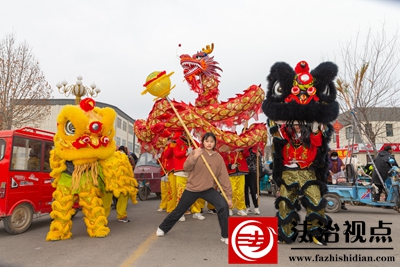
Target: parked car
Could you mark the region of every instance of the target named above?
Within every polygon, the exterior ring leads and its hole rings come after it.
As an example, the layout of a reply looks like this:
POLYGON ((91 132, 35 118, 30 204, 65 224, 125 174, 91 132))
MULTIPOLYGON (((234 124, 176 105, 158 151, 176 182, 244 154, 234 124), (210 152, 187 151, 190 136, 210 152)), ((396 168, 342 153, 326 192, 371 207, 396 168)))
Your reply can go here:
MULTIPOLYGON (((25 127, 20 129, 0 131, 0 221, 3 221, 5 231, 11 234, 20 234, 28 230, 32 223, 34 215, 39 217, 52 211, 51 205, 53 201, 52 193, 55 191, 51 184, 53 179, 50 175, 51 168, 49 162, 50 151, 53 149, 54 145, 53 141, 54 133, 39 129, 29 127, 25 127)), ((74 208, 79 209, 79 204, 75 201, 74 208)))
POLYGON ((5 230, 11 234, 18 234, 26 231, 31 226, 34 214, 50 213, 51 209, 53 187, 51 185, 52 179, 49 175, 50 171, 47 153, 48 148, 53 149, 53 139, 54 133, 32 128, 26 127, 21 129, 15 130, 0 131, 0 220, 3 220, 5 230))
POLYGON ((143 201, 146 200, 150 193, 154 193, 158 196, 162 195, 161 194, 161 186, 160 188, 161 180, 161 167, 155 158, 151 154, 146 152, 141 154, 138 160, 134 170, 134 175, 137 180, 139 184, 139 191, 138 193, 139 199, 143 201))

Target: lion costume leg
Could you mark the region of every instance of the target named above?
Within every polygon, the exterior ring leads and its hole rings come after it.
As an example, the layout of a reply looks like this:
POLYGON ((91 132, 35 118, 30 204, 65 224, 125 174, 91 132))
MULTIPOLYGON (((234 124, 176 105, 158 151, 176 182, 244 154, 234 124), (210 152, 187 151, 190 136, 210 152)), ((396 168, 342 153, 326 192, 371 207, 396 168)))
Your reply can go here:
POLYGON ((278 233, 279 241, 284 242, 290 244, 296 239, 297 233, 293 229, 297 223, 300 219, 296 209, 299 210, 297 195, 297 183, 291 183, 290 187, 282 184, 280 188, 280 196, 276 200, 275 204, 279 210, 277 213, 278 221, 278 233))
POLYGON ((317 238, 321 244, 325 244, 325 242, 322 238, 328 224, 331 219, 325 215, 325 211, 326 201, 321 195, 320 189, 318 183, 315 178, 306 182, 302 187, 302 191, 304 192, 304 196, 302 199, 302 204, 306 209, 307 234, 317 238))
POLYGON ((72 222, 71 217, 75 214, 75 210, 73 208, 74 201, 74 197, 70 188, 64 185, 58 184, 56 189, 52 195, 54 199, 52 206, 52 211, 49 216, 53 219, 50 226, 50 230, 46 236, 46 240, 49 241, 63 240, 68 239, 72 237, 72 231, 71 233, 72 226, 72 222))
POLYGON ((90 237, 104 237, 108 235, 111 230, 106 226, 108 223, 102 201, 100 197, 101 193, 100 189, 92 185, 88 184, 81 187, 79 195, 80 199, 79 203, 82 207, 82 211, 85 216, 84 221, 87 227, 87 231, 90 237))

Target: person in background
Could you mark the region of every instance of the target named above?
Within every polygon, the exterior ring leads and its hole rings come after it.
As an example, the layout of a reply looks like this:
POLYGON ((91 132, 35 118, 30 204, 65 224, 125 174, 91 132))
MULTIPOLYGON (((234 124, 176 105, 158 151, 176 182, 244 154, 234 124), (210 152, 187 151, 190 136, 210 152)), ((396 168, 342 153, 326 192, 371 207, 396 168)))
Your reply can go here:
MULTIPOLYGON (((125 223, 130 222, 130 220, 127 216, 127 208, 129 197, 128 195, 120 194, 121 195, 117 198, 113 195, 113 200, 117 215, 118 221, 121 222, 125 223)), ((119 152, 125 154, 128 158, 129 161, 132 165, 132 161, 133 160, 129 159, 129 155, 127 147, 121 145, 118 149, 119 152)), ((131 165, 133 169, 135 167, 131 165)))
POLYGON ((40 171, 40 166, 41 148, 40 144, 35 144, 30 151, 28 160, 27 165, 28 170, 40 171))
MULTIPOLYGON (((113 195, 112 198, 112 203, 111 207, 112 209, 116 209, 118 199, 113 195)), ((128 155, 128 151, 126 147, 121 145, 122 146, 118 147, 117 151, 121 151, 120 152, 125 154, 128 155)), ((129 160, 129 157, 128 158, 129 160)))
POLYGON ((165 163, 164 167, 165 167, 168 174, 169 175, 167 175, 169 183, 168 184, 167 206, 166 212, 169 213, 173 211, 176 208, 177 204, 177 192, 176 177, 174 173, 175 168, 174 163, 174 158, 173 151, 176 146, 176 141, 171 138, 168 138, 168 141, 166 146, 163 152, 163 162, 165 163))
MULTIPOLYGON (((159 206, 158 212, 166 212, 167 208, 168 198, 168 193, 170 189, 170 184, 168 180, 168 173, 172 170, 168 169, 171 165, 167 163, 167 159, 165 155, 165 147, 164 149, 161 153, 154 156, 156 160, 158 160, 159 163, 161 167, 161 179, 160 183, 161 191, 161 200, 159 206)), ((170 143, 171 139, 167 139, 167 143, 166 146, 170 143)))
POLYGON ((51 171, 50 162, 50 152, 53 148, 52 145, 46 144, 45 148, 44 165, 44 170, 47 171, 51 171))
POLYGON ((237 215, 242 216, 247 216, 246 210, 245 197, 245 175, 249 174, 249 169, 247 163, 246 158, 241 151, 229 151, 231 152, 221 153, 222 157, 223 156, 231 182, 233 207, 229 211, 229 215, 232 216, 233 214, 233 209, 236 208, 237 210, 237 215))
MULTIPOLYGON (((342 160, 338 157, 338 153, 335 151, 331 151, 333 152, 330 152, 328 167, 329 171, 329 176, 327 180, 331 182, 329 183, 332 183, 332 178, 333 174, 335 174, 344 170, 345 168, 345 166, 342 160)), ((341 205, 341 209, 343 210, 347 210, 346 205, 345 207, 345 202, 342 202, 341 205)))
POLYGON ((131 154, 133 153, 129 153, 127 154, 128 158, 128 159, 132 167, 132 168, 133 173, 136 165, 136 163, 134 159, 131 154))
POLYGON ((134 161, 135 166, 136 166, 138 159, 138 158, 134 152, 131 152, 130 155, 134 161))
MULTIPOLYGON (((192 205, 191 210, 191 211, 193 214, 198 213, 203 214, 203 210, 206 206, 206 202, 204 199, 200 198, 198 199, 197 199, 195 203, 192 205)), ((217 213, 216 209, 215 208, 211 203, 207 203, 207 211, 209 214, 213 214, 216 215, 217 213)), ((218 192, 218 188, 214 188, 217 190, 218 192)), ((204 215, 203 217, 205 218, 204 215)))
POLYGON ((228 245, 228 225, 229 209, 232 205, 232 191, 228 173, 223 159, 221 155, 215 151, 216 139, 214 133, 208 132, 203 137, 201 142, 203 146, 192 151, 187 158, 184 164, 184 170, 189 172, 186 187, 177 206, 162 222, 157 229, 156 236, 161 237, 168 233, 176 223, 188 209, 199 197, 214 205, 218 213, 218 218, 221 229, 221 241, 228 245), (224 199, 218 191, 214 189, 215 182, 209 170, 201 157, 205 159, 214 175, 218 180, 228 200, 224 199))
MULTIPOLYGON (((380 151, 374 161, 376 167, 373 171, 372 176, 372 181, 375 186, 378 187, 378 193, 373 195, 373 201, 376 202, 380 200, 380 196, 383 192, 387 193, 384 189, 383 183, 385 183, 387 178, 389 177, 389 170, 390 170, 392 166, 398 166, 397 162, 395 161, 393 155, 392 157, 393 150, 391 146, 385 146, 383 151, 380 151), (389 163, 390 159, 393 159, 390 161, 394 161, 394 163, 389 163), (382 178, 382 182, 380 178, 380 176, 382 178)), ((385 202, 387 197, 385 193, 385 202)))
POLYGON ((345 166, 345 171, 344 169, 347 178, 349 182, 355 182, 355 179, 357 179, 358 173, 358 169, 359 163, 358 158, 354 155, 353 155, 349 157, 348 156, 343 159, 343 163, 345 166))
MULTIPOLYGON (((175 132, 172 137, 173 140, 175 140, 176 145, 173 149, 174 173, 176 177, 177 195, 177 203, 179 203, 186 186, 188 174, 184 169, 184 163, 187 158, 189 147, 188 141, 185 135, 181 132, 175 132)), ((198 213, 193 214, 193 218, 203 220, 205 217, 198 213)), ((185 215, 189 212, 186 212, 178 221, 185 221, 185 215)))
POLYGON ((370 162, 366 164, 363 169, 364 169, 365 174, 371 177, 372 177, 373 171, 374 168, 372 163, 370 162))
MULTIPOLYGON (((250 208, 250 201, 249 194, 250 194, 254 208, 254 215, 260 215, 259 205, 258 201, 259 193, 257 189, 257 183, 259 183, 259 177, 257 177, 257 158, 258 160, 258 165, 260 169, 262 165, 261 158, 261 154, 256 145, 248 150, 245 154, 249 172, 245 176, 245 189, 244 193, 245 199, 245 204, 247 208, 246 213, 248 214, 253 212, 250 208)), ((259 175, 261 175, 261 171, 258 171, 259 175)))

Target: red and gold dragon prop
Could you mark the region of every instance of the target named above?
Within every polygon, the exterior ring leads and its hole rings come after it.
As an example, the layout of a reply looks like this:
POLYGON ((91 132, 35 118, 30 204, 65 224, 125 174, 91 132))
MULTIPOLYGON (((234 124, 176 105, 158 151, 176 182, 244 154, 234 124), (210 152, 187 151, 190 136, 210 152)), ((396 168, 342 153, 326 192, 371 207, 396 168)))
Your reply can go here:
MULTIPOLYGON (((225 126, 230 127, 242 124, 253 118, 257 118, 261 110, 261 105, 265 97, 264 91, 258 85, 252 85, 241 94, 236 94, 236 97, 223 101, 218 100, 219 91, 218 87, 220 74, 216 71, 221 71, 213 57, 209 56, 214 48, 213 44, 207 46, 192 56, 185 54, 180 55, 180 63, 183 68, 183 74, 191 90, 198 94, 194 105, 167 99, 170 89, 164 89, 157 96, 162 98, 156 101, 146 121, 142 120, 137 120, 134 125, 134 130, 144 150, 153 153, 158 151, 165 146, 166 140, 174 131, 182 131, 183 126, 175 114, 168 101, 175 107, 187 128, 194 131, 195 136, 201 136, 206 132, 213 132, 218 140, 218 148, 225 145, 231 149, 242 149, 256 145, 264 146, 267 138, 267 132, 265 123, 254 123, 240 135, 231 131, 221 130, 225 126)), ((164 72, 154 72, 147 77, 145 87, 149 88, 159 81, 168 83, 165 87, 170 87, 169 75, 164 72)))

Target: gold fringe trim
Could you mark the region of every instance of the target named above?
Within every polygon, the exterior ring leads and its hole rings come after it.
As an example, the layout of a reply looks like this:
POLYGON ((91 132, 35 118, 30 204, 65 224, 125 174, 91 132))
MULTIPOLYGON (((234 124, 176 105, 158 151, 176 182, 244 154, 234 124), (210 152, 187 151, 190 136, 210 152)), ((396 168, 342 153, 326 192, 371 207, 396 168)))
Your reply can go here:
POLYGON ((86 175, 87 180, 86 180, 85 184, 89 184, 89 179, 92 178, 92 182, 94 186, 98 187, 98 182, 97 178, 98 174, 98 162, 96 161, 97 162, 88 163, 80 165, 75 165, 74 167, 74 171, 72 174, 72 189, 73 191, 78 189, 80 185, 80 180, 83 174, 87 174, 86 175))

